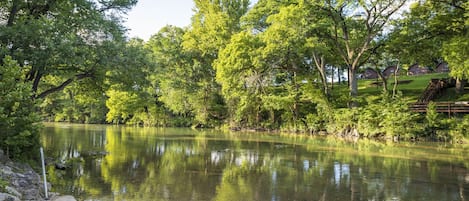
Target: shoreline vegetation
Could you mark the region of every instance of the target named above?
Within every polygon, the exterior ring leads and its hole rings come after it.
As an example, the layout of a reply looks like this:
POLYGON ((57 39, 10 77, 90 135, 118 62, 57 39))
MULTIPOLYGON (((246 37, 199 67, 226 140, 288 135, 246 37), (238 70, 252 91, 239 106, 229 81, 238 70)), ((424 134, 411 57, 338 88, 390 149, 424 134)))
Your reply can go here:
POLYGON ((137 4, 137 0, 30 1, 12 0, 0 5, 1 27, 0 44, 0 147, 11 160, 36 160, 40 142, 39 134, 41 121, 111 124, 160 127, 181 127, 235 129, 251 128, 310 134, 335 134, 339 136, 415 141, 424 140, 465 143, 469 137, 469 116, 462 113, 445 115, 439 112, 434 101, 468 102, 469 98, 465 85, 469 76, 468 4, 466 0, 438 1, 428 0, 416 1, 411 4, 406 0, 335 1, 300 0, 285 1, 265 0, 251 4, 249 0, 218 1, 196 0, 191 24, 187 27, 165 26, 147 41, 137 38, 128 38, 121 19, 137 4), (427 90, 432 79, 454 79, 454 88, 442 90, 423 99, 428 106, 424 114, 410 111, 409 104, 416 103, 427 90))
MULTIPOLYGON (((213 128, 238 130, 252 128, 294 133, 337 135, 346 138, 370 138, 397 141, 418 141, 423 140, 449 142, 456 144, 469 142, 469 116, 462 113, 443 115, 432 101, 469 101, 469 94, 464 88, 469 76, 469 30, 469 3, 465 0, 422 0, 411 3, 407 0, 332 1, 304 0, 281 1, 263 0, 251 4, 249 0, 218 1, 196 0, 191 23, 188 27, 165 26, 147 41, 137 38, 128 38, 122 18, 137 4, 138 0, 31 1, 11 0, 0 4, 1 31, 0 38, 0 148, 13 161, 39 161, 35 150, 39 150, 41 121, 111 124, 121 124, 137 126, 213 128), (427 108, 424 114, 410 111, 409 104, 415 103, 427 89, 431 79, 452 78, 455 87, 424 98, 427 108)), ((25 174, 13 172, 14 164, 1 174, 21 176, 25 174)), ((5 180, 0 180, 0 186, 6 187, 12 183, 5 180)), ((11 195, 13 200, 22 196, 15 194, 22 189, 16 189, 11 195)), ((28 169, 18 168, 32 174, 31 178, 36 176, 28 169)))
MULTIPOLYGON (((234 121, 230 123, 218 122, 217 124, 209 125, 198 123, 191 117, 170 116, 162 115, 160 120, 143 119, 139 116, 133 116, 126 120, 122 119, 114 124, 133 126, 152 127, 191 127, 195 129, 213 128, 222 130, 237 131, 281 133, 311 135, 333 136, 352 139, 367 138, 378 140, 405 141, 425 141, 459 143, 468 143, 469 116, 462 113, 438 113, 436 105, 439 101, 450 101, 463 102, 469 98, 469 94, 465 93, 459 94, 455 92, 455 88, 448 88, 439 93, 435 100, 428 103, 424 112, 411 112, 410 105, 417 102, 427 85, 434 79, 448 79, 448 73, 433 73, 423 75, 411 76, 401 75, 397 76, 397 81, 406 80, 398 85, 395 93, 384 91, 382 87, 375 87, 376 79, 367 79, 359 80, 360 91, 363 95, 354 102, 359 106, 351 108, 346 107, 348 99, 344 98, 341 102, 325 99, 314 104, 317 112, 311 113, 303 112, 299 109, 298 113, 303 113, 294 121, 281 122, 284 116, 275 117, 271 122, 265 112, 258 114, 260 119, 267 118, 268 121, 261 122, 257 125, 247 122, 238 122, 234 121)), ((78 121, 64 121, 64 119, 54 119, 59 122, 86 123, 78 121)), ((335 87, 338 92, 347 85, 339 84, 335 87)))

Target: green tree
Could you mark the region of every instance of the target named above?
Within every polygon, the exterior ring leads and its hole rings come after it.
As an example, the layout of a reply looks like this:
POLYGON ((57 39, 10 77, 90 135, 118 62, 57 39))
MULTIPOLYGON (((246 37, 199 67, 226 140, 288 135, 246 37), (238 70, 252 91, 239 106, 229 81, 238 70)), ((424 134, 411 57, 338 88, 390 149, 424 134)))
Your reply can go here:
POLYGON ((259 37, 248 32, 242 32, 233 36, 230 43, 221 51, 219 57, 215 62, 215 68, 217 72, 216 76, 217 82, 222 86, 222 93, 227 103, 229 114, 230 114, 231 126, 244 126, 248 127, 255 126, 259 126, 260 118, 262 110, 262 102, 261 97, 266 92, 264 88, 268 87, 269 81, 266 66, 257 59, 261 55, 263 43, 259 37))
POLYGON ((303 1, 299 1, 297 4, 293 3, 280 7, 278 12, 269 16, 266 21, 269 25, 260 36, 265 45, 261 51, 262 59, 268 70, 271 81, 268 94, 263 97, 265 106, 269 109, 283 111, 282 118, 287 124, 286 126, 296 130, 304 124, 300 121, 304 116, 304 107, 309 100, 301 100, 304 95, 304 90, 303 86, 313 84, 322 90, 327 97, 328 89, 325 68, 326 64, 325 57, 326 48, 319 41, 315 34, 317 27, 310 23, 315 19, 311 19, 312 11, 303 1))
POLYGON ((195 13, 192 19, 191 27, 184 33, 182 47, 192 57, 193 61, 191 68, 194 80, 190 81, 194 83, 194 90, 190 93, 193 109, 194 116, 197 124, 201 126, 214 126, 227 117, 225 115, 226 111, 225 104, 220 92, 220 87, 215 81, 216 74, 213 65, 213 61, 218 57, 219 51, 225 47, 232 35, 239 31, 240 27, 239 19, 247 12, 249 4, 248 0, 225 1, 215 0, 198 0, 194 2, 196 3, 195 13))
POLYGON ((117 64, 126 64, 124 65, 117 65, 106 73, 106 82, 109 86, 106 90, 106 95, 110 98, 106 100, 106 106, 110 109, 105 118, 108 122, 138 124, 150 126, 163 125, 166 119, 165 115, 165 111, 161 106, 161 101, 159 100, 158 85, 152 81, 152 77, 155 73, 155 64, 150 60, 151 52, 145 45, 143 40, 133 39, 125 44, 125 48, 120 48, 118 54, 118 59, 117 64))
MULTIPOLYGON (((103 86, 97 87, 93 80, 89 79, 84 79, 72 83, 63 90, 49 95, 41 100, 38 105, 41 117, 44 121, 50 121, 84 123, 105 123, 106 114, 108 111, 105 104, 107 97, 105 96, 103 86)), ((45 79, 49 83, 60 82, 60 80, 56 81, 46 78, 45 79)))
POLYGON ((323 38, 329 41, 333 46, 337 52, 337 56, 341 57, 348 68, 349 79, 349 88, 351 97, 354 98, 358 96, 357 72, 362 65, 366 62, 371 54, 382 45, 376 41, 389 23, 390 18, 405 4, 406 0, 361 0, 357 1, 353 0, 349 1, 327 1, 324 3, 313 1, 325 21, 322 22, 329 26, 327 30, 329 30, 323 38))
POLYGON ((456 86, 457 92, 461 93, 464 89, 464 80, 469 79, 469 61, 466 57, 469 53, 469 33, 469 32, 465 35, 453 37, 450 41, 446 42, 443 46, 443 57, 448 63, 451 69, 450 75, 457 79, 457 84, 456 86))
POLYGON ((116 58, 116 54, 111 54, 109 50, 114 42, 124 40, 124 30, 119 17, 136 4, 137 0, 112 0, 94 1, 88 0, 72 1, 26 0, 28 1, 13 0, 0 4, 2 11, 1 16, 7 23, 2 25, 0 37, 1 47, 0 56, 11 55, 21 66, 26 65, 31 66, 24 80, 32 82, 33 98, 43 98, 50 94, 62 90, 76 80, 104 77, 105 69, 113 66, 112 60, 116 58), (46 82, 46 77, 55 77, 59 84, 54 85, 46 82), (110 53, 105 55, 101 53, 110 53))
POLYGON ((11 57, 7 56, 2 61, 3 64, 0 69, 0 138, 0 148, 6 151, 7 155, 13 158, 24 157, 32 157, 37 153, 39 146, 39 117, 35 111, 34 102, 31 98, 31 83, 19 81, 24 79, 25 69, 20 67, 11 57))
POLYGON ((423 1, 418 1, 411 5, 409 13, 398 23, 396 27, 390 35, 391 45, 390 49, 404 61, 413 62, 417 62, 426 65, 435 65, 443 61, 447 61, 451 70, 451 75, 457 79, 457 91, 461 92, 464 86, 463 80, 468 78, 467 67, 467 62, 463 59, 468 52, 468 45, 467 40, 468 34, 468 5, 467 1, 461 0, 427 0, 423 1))
POLYGON ((192 81, 196 79, 196 72, 193 71, 192 67, 194 64, 190 54, 184 51, 182 45, 185 30, 181 28, 172 26, 165 26, 157 34, 153 35, 145 45, 151 51, 152 59, 155 64, 154 72, 148 77, 157 91, 158 99, 172 112, 185 118, 189 119, 193 119, 194 115, 193 97, 195 99, 199 97, 189 95, 196 92, 197 86, 195 82, 192 81))

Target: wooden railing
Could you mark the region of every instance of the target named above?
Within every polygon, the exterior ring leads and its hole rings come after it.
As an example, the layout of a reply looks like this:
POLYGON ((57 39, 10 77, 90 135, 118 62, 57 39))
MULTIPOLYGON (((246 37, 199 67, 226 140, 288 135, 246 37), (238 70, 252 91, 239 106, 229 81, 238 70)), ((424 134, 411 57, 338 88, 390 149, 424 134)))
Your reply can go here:
MULTIPOLYGON (((436 110, 437 112, 442 113, 469 113, 469 101, 461 101, 459 102, 435 102, 436 110)), ((428 104, 426 103, 414 103, 416 104, 411 104, 409 107, 411 111, 423 113, 426 113, 427 111, 428 104)))

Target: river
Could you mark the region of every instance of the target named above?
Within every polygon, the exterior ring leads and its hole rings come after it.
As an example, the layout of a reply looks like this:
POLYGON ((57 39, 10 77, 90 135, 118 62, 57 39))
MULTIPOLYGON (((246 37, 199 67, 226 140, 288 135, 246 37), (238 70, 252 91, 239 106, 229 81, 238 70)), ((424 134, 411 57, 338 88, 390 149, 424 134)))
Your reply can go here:
POLYGON ((350 142, 330 137, 314 137, 260 133, 223 132, 212 130, 196 130, 180 128, 143 128, 116 126, 62 124, 46 123, 41 138, 47 157, 57 160, 69 161, 67 170, 56 169, 53 164, 47 166, 48 180, 52 185, 52 191, 73 195, 80 200, 106 200, 217 201, 299 201, 322 200, 326 201, 391 200, 395 201, 402 200, 416 201, 469 200, 469 146, 437 143, 391 143, 362 140, 358 142, 350 142))

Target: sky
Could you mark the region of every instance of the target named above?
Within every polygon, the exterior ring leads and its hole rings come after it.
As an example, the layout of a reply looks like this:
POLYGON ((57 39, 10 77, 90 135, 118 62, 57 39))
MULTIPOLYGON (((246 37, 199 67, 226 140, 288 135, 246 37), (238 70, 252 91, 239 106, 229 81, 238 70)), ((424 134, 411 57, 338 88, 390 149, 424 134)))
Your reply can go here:
POLYGON ((174 25, 180 27, 184 27, 189 25, 193 12, 192 10, 195 5, 192 0, 139 0, 136 6, 128 13, 126 22, 123 24, 129 29, 128 34, 129 38, 137 37, 148 41, 151 35, 155 34, 163 27, 167 25, 174 25))
MULTIPOLYGON (((157 33, 161 28, 167 25, 172 25, 180 27, 184 27, 190 25, 192 15, 194 14, 193 9, 195 6, 193 0, 138 0, 137 5, 128 13, 126 22, 123 24, 129 29, 128 34, 129 38, 137 37, 147 41, 152 35, 157 33)), ((408 8, 409 4, 416 1, 414 0, 409 0, 404 8, 408 8)), ((257 0, 251 0, 252 4, 256 4, 257 0)))

